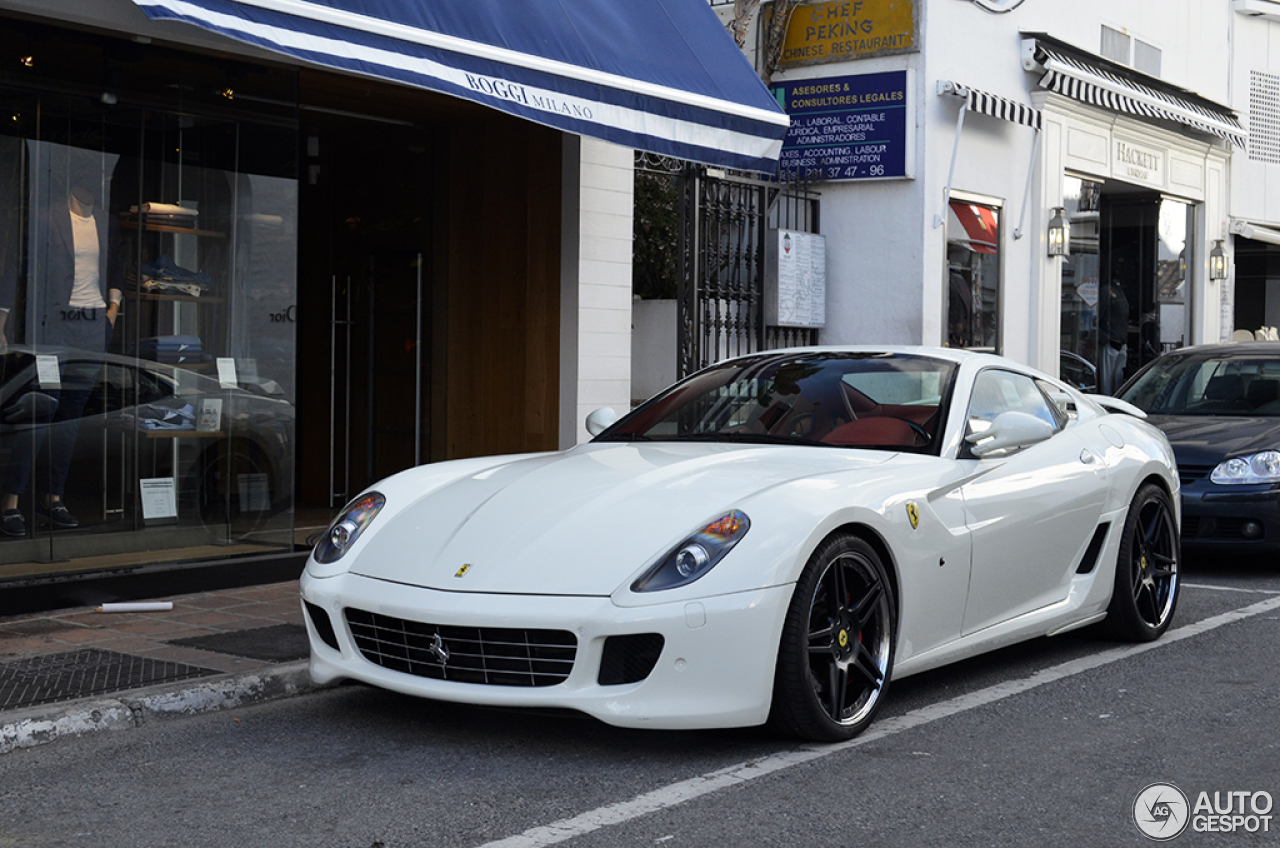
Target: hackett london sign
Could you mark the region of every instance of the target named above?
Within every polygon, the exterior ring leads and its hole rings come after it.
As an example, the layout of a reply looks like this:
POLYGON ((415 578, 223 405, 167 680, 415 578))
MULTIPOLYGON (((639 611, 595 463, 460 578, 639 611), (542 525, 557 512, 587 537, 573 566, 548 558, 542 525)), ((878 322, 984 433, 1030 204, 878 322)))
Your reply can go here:
POLYGON ((873 56, 917 51, 915 0, 845 0, 841 2, 810 3, 795 8, 788 23, 780 63, 781 68, 856 59, 873 56))
POLYGON ((1112 171, 1114 176, 1120 179, 1158 185, 1163 185, 1164 179, 1163 171, 1164 151, 1146 148, 1118 139, 1113 141, 1113 160, 1112 171))

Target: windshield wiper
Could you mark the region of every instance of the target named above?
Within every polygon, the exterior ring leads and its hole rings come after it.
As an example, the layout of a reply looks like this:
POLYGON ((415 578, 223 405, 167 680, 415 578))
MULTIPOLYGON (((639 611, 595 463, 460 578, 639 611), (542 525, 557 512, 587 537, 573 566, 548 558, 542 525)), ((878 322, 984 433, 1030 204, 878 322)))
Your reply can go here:
POLYGON ((831 444, 800 436, 736 432, 703 432, 668 436, 663 437, 663 441, 696 441, 759 444, 777 444, 834 447, 831 444))
POLYGON ((601 442, 614 441, 632 442, 637 441, 652 441, 653 439, 649 436, 642 434, 627 432, 620 432, 598 437, 596 437, 593 441, 601 442))

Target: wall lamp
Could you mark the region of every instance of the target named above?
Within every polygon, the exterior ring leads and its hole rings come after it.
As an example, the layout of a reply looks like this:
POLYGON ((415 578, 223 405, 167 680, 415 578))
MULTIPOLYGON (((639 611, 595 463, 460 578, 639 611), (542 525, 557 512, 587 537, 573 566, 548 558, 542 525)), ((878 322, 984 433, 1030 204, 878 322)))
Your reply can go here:
POLYGON ((1065 213, 1065 208, 1061 206, 1053 207, 1053 215, 1048 224, 1047 236, 1048 240, 1048 256, 1063 256, 1068 254, 1069 242, 1070 237, 1069 226, 1065 213))
POLYGON ((1209 276, 1211 280, 1225 280, 1228 275, 1228 262, 1226 253, 1223 247, 1223 240, 1215 240, 1214 245, 1209 256, 1209 276))

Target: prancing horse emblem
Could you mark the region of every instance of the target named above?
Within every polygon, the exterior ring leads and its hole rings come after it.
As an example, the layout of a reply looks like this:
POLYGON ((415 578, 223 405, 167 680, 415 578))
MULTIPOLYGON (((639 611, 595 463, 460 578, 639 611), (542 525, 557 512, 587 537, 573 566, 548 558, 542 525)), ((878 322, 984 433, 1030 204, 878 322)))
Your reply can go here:
POLYGON ((917 504, 914 502, 908 502, 906 506, 908 516, 913 530, 918 528, 919 524, 919 513, 917 504))
POLYGON ((432 641, 429 647, 430 652, 437 658, 442 666, 446 665, 450 657, 449 651, 445 646, 441 635, 437 632, 433 637, 432 641))

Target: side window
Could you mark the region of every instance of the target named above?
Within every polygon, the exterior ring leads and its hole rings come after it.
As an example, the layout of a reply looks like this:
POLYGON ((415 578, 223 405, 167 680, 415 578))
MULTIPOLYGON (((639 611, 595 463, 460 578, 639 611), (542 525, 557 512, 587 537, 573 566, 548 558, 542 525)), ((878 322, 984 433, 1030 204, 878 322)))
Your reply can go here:
POLYGON ((1061 428, 1063 422, 1059 413, 1032 379, 1024 375, 998 369, 987 369, 979 374, 976 380, 968 414, 970 432, 981 432, 988 428, 999 414, 1009 411, 1017 411, 1032 415, 1043 420, 1057 430, 1061 428))

